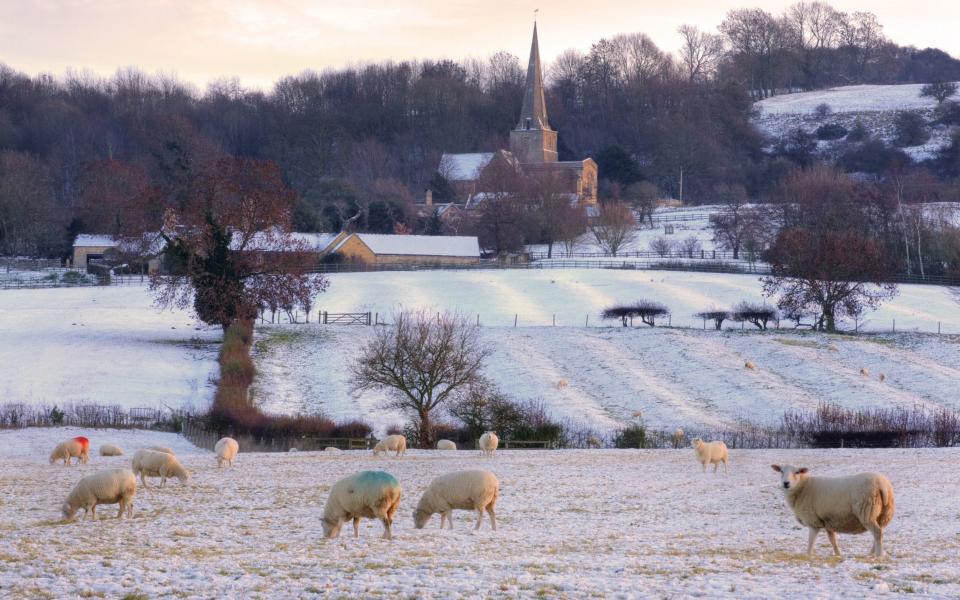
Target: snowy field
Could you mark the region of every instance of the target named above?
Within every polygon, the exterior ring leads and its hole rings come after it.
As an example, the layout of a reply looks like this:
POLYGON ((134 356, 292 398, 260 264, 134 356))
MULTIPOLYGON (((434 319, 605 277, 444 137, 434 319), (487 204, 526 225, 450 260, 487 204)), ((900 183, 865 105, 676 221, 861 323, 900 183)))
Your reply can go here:
POLYGON ((240 454, 234 468, 217 470, 212 453, 198 450, 173 434, 102 430, 36 429, 0 432, 0 596, 12 599, 87 597, 126 598, 308 598, 312 597, 521 598, 870 598, 909 594, 913 598, 960 597, 960 518, 955 504, 960 488, 957 450, 731 451, 730 475, 702 474, 691 450, 502 451, 489 460, 472 451, 442 452, 412 451, 402 459, 372 457, 368 452, 273 454, 240 454), (897 512, 885 535, 886 559, 868 559, 869 536, 839 535, 844 559, 834 559, 822 534, 813 559, 804 555, 807 532, 795 522, 781 494, 770 463, 800 464, 826 476, 873 470, 885 472, 895 487, 897 512), (157 444, 171 446, 194 476, 190 484, 138 490, 133 521, 113 519, 115 507, 101 507, 99 522, 60 523, 59 505, 79 477, 100 468, 126 466, 135 448, 157 444), (401 480, 403 497, 391 541, 382 540, 380 524, 363 520, 360 539, 323 540, 320 519, 330 486, 340 478, 371 467, 387 469, 401 480), (453 530, 439 531, 436 515, 424 530, 413 529, 411 511, 431 478, 461 468, 489 468, 499 477, 498 530, 472 531, 474 514, 456 511, 453 530), (79 434, 89 436, 92 447, 114 442, 128 452, 128 457, 92 458, 91 464, 72 468, 48 465, 45 457, 56 441, 79 434))
MULTIPOLYGON (((801 93, 779 95, 755 103, 758 113, 754 120, 761 130, 776 140, 798 127, 812 134, 821 124, 836 123, 850 129, 858 118, 871 133, 887 142, 891 142, 895 136, 893 120, 898 111, 906 110, 919 113, 929 122, 934 118, 933 112, 937 104, 935 99, 920 97, 921 84, 899 85, 864 85, 840 87, 801 93), (815 111, 820 104, 827 104, 831 109, 831 114, 825 117, 816 116, 815 111)), ((933 157, 939 149, 950 143, 950 129, 942 126, 931 126, 931 138, 923 145, 902 149, 915 160, 924 160, 933 157)), ((819 146, 820 151, 829 153, 837 142, 820 141, 819 146)), ((960 96, 955 95, 952 100, 960 100, 960 96)))

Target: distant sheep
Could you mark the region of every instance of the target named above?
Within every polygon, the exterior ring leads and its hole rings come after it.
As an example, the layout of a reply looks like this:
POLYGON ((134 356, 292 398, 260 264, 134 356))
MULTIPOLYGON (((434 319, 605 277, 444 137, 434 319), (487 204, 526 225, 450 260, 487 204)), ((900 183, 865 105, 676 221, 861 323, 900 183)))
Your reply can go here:
POLYGON ((102 504, 114 504, 119 503, 118 520, 126 511, 128 518, 132 518, 133 510, 133 501, 136 494, 136 481, 134 473, 127 469, 117 468, 98 471, 80 479, 67 497, 61 508, 63 516, 66 521, 72 521, 78 511, 82 508, 92 519, 96 521, 96 506, 102 504))
POLYGON ((479 517, 474 529, 478 530, 481 526, 484 510, 489 514, 492 529, 496 531, 495 505, 499 495, 499 482, 493 473, 483 470, 464 470, 446 474, 434 479, 422 496, 413 514, 416 528, 422 529, 434 513, 441 513, 440 526, 442 530, 446 521, 452 530, 452 511, 456 509, 477 511, 479 517))
POLYGON ((109 444, 105 444, 100 447, 99 451, 101 456, 109 457, 110 456, 122 456, 124 452, 120 448, 114 445, 109 444))
POLYGON ((152 476, 161 477, 160 487, 164 487, 167 477, 177 477, 182 484, 186 484, 189 480, 191 475, 175 456, 167 453, 144 449, 140 449, 135 452, 132 459, 132 469, 134 473, 139 475, 145 489, 150 487, 145 480, 145 476, 152 476))
POLYGON ((450 440, 443 439, 438 441, 436 445, 436 450, 457 450, 457 446, 456 443, 450 440))
POLYGON ((483 433, 479 439, 479 446, 483 455, 488 455, 492 456, 495 452, 499 443, 499 439, 495 433, 491 431, 483 433))
POLYGON ((388 436, 376 444, 373 450, 373 455, 378 456, 381 452, 385 454, 389 451, 395 451, 398 458, 405 453, 407 444, 406 439, 403 435, 395 434, 388 436))
POLYGON ((322 523, 325 538, 335 538, 339 536, 343 523, 353 520, 354 537, 359 538, 359 523, 361 518, 373 518, 380 519, 384 525, 383 539, 392 539, 391 526, 401 500, 401 488, 397 479, 392 475, 383 471, 363 471, 337 481, 331 489, 324 511, 322 523))
POLYGON ((169 447, 157 446, 153 446, 147 449, 154 451, 160 452, 172 455, 175 455, 174 451, 169 447))
POLYGON ((698 460, 702 465, 704 473, 707 469, 707 464, 713 464, 715 474, 721 462, 724 466, 724 472, 727 473, 728 455, 728 449, 724 442, 720 441, 704 442, 701 438, 696 438, 690 444, 695 450, 698 460))
POLYGON ((757 368, 755 364, 751 361, 746 361, 744 365, 745 370, 746 369, 755 371, 757 368))
POLYGON ((603 445, 600 439, 594 436, 590 436, 585 440, 588 447, 593 448, 599 448, 603 445))
POLYGON ((821 529, 826 529, 835 555, 841 556, 836 533, 856 534, 870 531, 874 540, 870 554, 879 557, 883 556, 883 530, 892 520, 895 509, 893 488, 890 482, 884 475, 876 473, 863 473, 846 477, 833 478, 809 476, 807 468, 799 468, 789 465, 772 465, 773 469, 781 474, 781 484, 788 504, 801 524, 809 528, 807 554, 812 556, 815 539, 821 529))
POLYGON ((238 453, 239 449, 238 442, 232 438, 228 437, 223 437, 215 445, 214 450, 216 454, 218 469, 225 463, 232 467, 234 459, 238 453))
POLYGON ((77 464, 81 463, 86 464, 89 462, 89 442, 85 445, 76 438, 71 438, 58 444, 51 453, 49 457, 49 463, 53 464, 62 459, 65 465, 72 465, 71 458, 77 458, 77 464))
POLYGON ((672 439, 674 448, 679 448, 681 445, 684 438, 685 434, 683 430, 678 427, 673 434, 672 439))
POLYGON ((568 387, 568 383, 566 379, 561 379, 556 383, 556 387, 558 390, 562 390, 568 387))
POLYGON ((324 452, 333 454, 336 453, 340 453, 343 451, 339 448, 333 447, 331 446, 327 446, 329 447, 324 448, 324 452))
POLYGON ((867 377, 868 375, 869 377, 869 369, 865 368, 861 368, 859 372, 861 376, 867 377))

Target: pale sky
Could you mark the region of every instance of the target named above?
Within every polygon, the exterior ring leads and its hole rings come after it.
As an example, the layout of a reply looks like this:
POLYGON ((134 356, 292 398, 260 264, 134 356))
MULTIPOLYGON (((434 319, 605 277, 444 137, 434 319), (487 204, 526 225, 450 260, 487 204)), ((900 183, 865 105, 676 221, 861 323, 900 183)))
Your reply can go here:
MULTIPOLYGON (((587 51, 592 43, 605 36, 636 31, 648 33, 663 50, 674 51, 679 44, 675 29, 686 22, 714 31, 728 9, 758 6, 777 13, 793 0, 656 0, 588 0, 547 2, 540 0, 344 0, 338 2, 297 0, 0 0, 0 61, 22 72, 62 75, 69 69, 108 77, 121 67, 135 66, 149 73, 172 73, 202 89, 212 79, 237 76, 244 86, 269 90, 274 80, 306 70, 388 59, 484 57, 503 49, 527 60, 534 7, 539 9, 540 49, 546 63, 567 47, 587 51)), ((838 0, 830 3, 842 11, 870 10, 878 15, 888 37, 900 44, 938 47, 960 58, 960 1, 930 0, 838 0)))

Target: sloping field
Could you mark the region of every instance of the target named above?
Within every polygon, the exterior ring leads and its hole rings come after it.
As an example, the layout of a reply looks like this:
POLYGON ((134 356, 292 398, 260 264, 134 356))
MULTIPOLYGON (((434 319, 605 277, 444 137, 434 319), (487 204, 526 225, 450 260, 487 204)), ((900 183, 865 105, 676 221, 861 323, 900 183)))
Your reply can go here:
POLYGON ((240 454, 233 468, 217 469, 212 453, 194 449, 173 434, 64 429, 0 431, 0 597, 15 599, 87 597, 272 598, 356 597, 453 598, 589 598, 863 598, 892 593, 918 598, 947 598, 960 596, 960 541, 955 499, 959 493, 956 450, 732 451, 729 475, 702 474, 691 450, 500 451, 492 460, 472 451, 410 451, 404 459, 374 458, 367 452, 240 454), (807 534, 787 508, 769 464, 784 462, 810 467, 815 474, 838 475, 871 470, 886 472, 896 491, 897 514, 885 534, 886 560, 867 559, 869 536, 839 535, 844 560, 830 558, 828 540, 821 534, 814 558, 803 555, 807 534), (116 506, 100 507, 100 522, 60 523, 58 505, 81 476, 100 468, 127 466, 133 449, 157 444, 173 447, 194 477, 186 487, 169 480, 166 487, 138 488, 134 520, 115 520, 116 506), (364 469, 387 469, 399 479, 404 490, 392 541, 382 540, 380 523, 363 520, 359 539, 323 540, 320 519, 331 485, 340 478, 364 469), (440 531, 436 515, 422 531, 413 527, 411 512, 428 483, 439 474, 466 468, 490 469, 499 477, 498 530, 473 531, 474 513, 454 512, 454 529, 440 531), (46 452, 57 440, 85 434, 95 448, 108 441, 127 449, 128 457, 92 458, 91 464, 73 467, 47 465, 46 452))

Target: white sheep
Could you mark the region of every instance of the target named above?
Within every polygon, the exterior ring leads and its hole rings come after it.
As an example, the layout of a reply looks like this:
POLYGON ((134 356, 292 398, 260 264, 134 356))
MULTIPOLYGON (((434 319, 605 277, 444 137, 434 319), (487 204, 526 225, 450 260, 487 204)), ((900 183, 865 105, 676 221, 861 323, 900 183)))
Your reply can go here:
POLYGON ((680 428, 677 428, 673 434, 672 439, 673 444, 674 448, 679 448, 681 445, 685 435, 684 431, 680 428))
POLYGON ((442 530, 445 522, 449 522, 449 528, 452 529, 452 511, 456 509, 477 511, 478 515, 475 531, 480 528, 485 509, 489 515, 492 529, 496 531, 495 505, 499 495, 499 482, 493 473, 483 470, 464 470, 446 474, 434 479, 422 496, 413 514, 416 528, 422 529, 434 513, 441 513, 440 526, 442 530))
POLYGON ((100 447, 99 451, 101 456, 122 456, 124 452, 120 448, 114 445, 109 444, 105 444, 100 447))
POLYGON ((153 451, 160 452, 172 455, 175 455, 174 451, 169 447, 157 446, 153 446, 148 448, 148 449, 153 451))
POLYGON ((744 365, 744 368, 750 370, 754 370, 754 372, 757 368, 755 364, 751 361, 746 361, 744 365))
POLYGON ((695 450, 698 460, 703 465, 703 472, 707 471, 707 464, 713 464, 715 474, 721 462, 724 466, 724 471, 727 472, 728 456, 728 449, 724 442, 720 441, 705 442, 699 438, 692 440, 691 445, 695 450))
POLYGON ((63 516, 66 521, 72 521, 79 509, 84 509, 85 517, 88 512, 92 519, 96 521, 96 506, 100 504, 114 504, 119 503, 118 520, 126 511, 128 518, 132 518, 133 512, 133 501, 136 494, 136 479, 134 473, 127 469, 120 468, 97 471, 80 479, 65 500, 61 508, 63 516))
POLYGON ((228 437, 223 437, 215 445, 214 450, 216 454, 218 468, 222 467, 224 462, 233 467, 233 461, 239 450, 238 442, 232 438, 228 437))
POLYGON ((89 462, 89 444, 85 444, 77 438, 72 438, 63 441, 58 444, 51 453, 49 457, 49 463, 53 464, 59 460, 63 460, 65 465, 72 465, 71 458, 77 458, 77 464, 81 463, 86 464, 89 462))
POLYGON ((456 443, 450 440, 443 439, 438 441, 436 445, 436 450, 457 450, 457 446, 456 443))
POLYGON ((359 537, 359 523, 361 518, 378 518, 384 523, 384 539, 392 539, 391 526, 401 500, 401 488, 397 479, 392 475, 383 471, 363 471, 337 481, 332 487, 325 507, 322 522, 325 538, 338 538, 343 524, 349 520, 353 520, 354 538, 359 537))
POLYGON ((167 477, 177 477, 182 484, 186 484, 189 480, 191 475, 174 455, 147 449, 140 449, 135 452, 132 459, 132 469, 135 474, 139 474, 141 480, 145 488, 150 487, 145 480, 145 476, 154 476, 161 477, 160 487, 164 487, 167 477))
POLYGON ((395 434, 394 435, 390 435, 377 443, 373 449, 373 455, 378 456, 381 452, 385 454, 389 451, 395 451, 398 458, 405 453, 407 444, 406 439, 403 435, 395 434))
POLYGON ((479 446, 483 455, 488 455, 492 456, 495 452, 499 443, 499 438, 493 431, 486 431, 479 439, 479 446))
POLYGON ((879 557, 883 556, 883 530, 892 520, 895 509, 893 488, 890 482, 884 475, 876 473, 861 473, 853 476, 834 478, 809 476, 807 468, 799 468, 789 465, 772 465, 773 469, 781 474, 782 487, 788 504, 801 524, 809 528, 807 554, 812 555, 815 540, 821 528, 826 530, 835 555, 841 556, 836 533, 848 533, 855 534, 871 531, 874 540, 870 554, 879 557))

